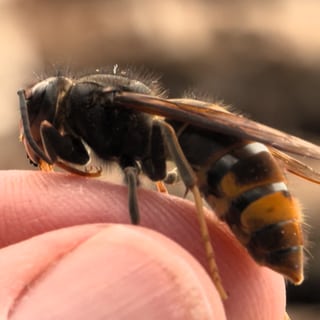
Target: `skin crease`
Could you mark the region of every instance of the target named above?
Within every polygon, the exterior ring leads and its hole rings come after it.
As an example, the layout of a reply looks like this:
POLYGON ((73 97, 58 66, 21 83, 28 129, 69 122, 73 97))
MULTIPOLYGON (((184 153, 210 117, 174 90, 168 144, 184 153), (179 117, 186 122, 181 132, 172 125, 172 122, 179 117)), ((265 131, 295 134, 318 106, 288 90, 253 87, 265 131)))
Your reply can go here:
POLYGON ((229 295, 228 299, 222 302, 213 284, 205 271, 206 259, 192 202, 140 188, 138 194, 142 226, 130 226, 127 204, 127 188, 96 179, 85 178, 65 173, 48 173, 29 171, 2 171, 0 182, 1 203, 0 216, 0 319, 164 319, 281 319, 285 316, 285 287, 283 277, 265 267, 258 266, 230 233, 226 226, 206 210, 208 225, 223 283, 229 295))

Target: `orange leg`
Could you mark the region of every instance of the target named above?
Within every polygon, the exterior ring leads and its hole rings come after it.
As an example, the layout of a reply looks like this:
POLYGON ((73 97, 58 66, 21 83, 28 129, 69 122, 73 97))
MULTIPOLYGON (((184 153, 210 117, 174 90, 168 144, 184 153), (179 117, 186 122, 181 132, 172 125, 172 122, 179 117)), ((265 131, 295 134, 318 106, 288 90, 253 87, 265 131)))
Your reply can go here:
POLYGON ((157 190, 158 192, 168 194, 168 191, 165 185, 162 181, 157 181, 156 184, 157 190))

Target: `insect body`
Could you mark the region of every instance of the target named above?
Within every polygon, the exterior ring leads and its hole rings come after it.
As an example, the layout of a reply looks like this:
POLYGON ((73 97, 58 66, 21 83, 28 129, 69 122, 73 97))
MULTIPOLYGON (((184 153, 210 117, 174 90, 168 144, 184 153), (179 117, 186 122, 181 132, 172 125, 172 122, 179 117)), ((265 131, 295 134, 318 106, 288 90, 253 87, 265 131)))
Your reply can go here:
POLYGON ((302 163, 284 154, 280 150, 320 159, 320 147, 229 112, 217 105, 190 99, 161 99, 149 87, 138 81, 115 75, 97 74, 73 80, 62 76, 49 78, 25 90, 19 91, 23 141, 29 158, 33 163, 42 167, 44 163, 58 166, 75 173, 91 176, 100 175, 99 171, 81 171, 73 165, 85 165, 90 161, 87 145, 103 160, 117 162, 123 170, 128 185, 129 209, 133 223, 138 223, 139 215, 136 193, 138 176, 141 171, 153 181, 167 180, 166 160, 173 160, 185 185, 194 195, 200 225, 209 261, 210 272, 222 297, 226 297, 216 267, 205 221, 202 210, 201 193, 220 216, 230 227, 239 240, 248 250, 256 261, 277 271, 296 284, 303 282, 303 241, 300 209, 288 190, 280 160, 288 170, 313 182, 320 183, 320 174, 302 163))

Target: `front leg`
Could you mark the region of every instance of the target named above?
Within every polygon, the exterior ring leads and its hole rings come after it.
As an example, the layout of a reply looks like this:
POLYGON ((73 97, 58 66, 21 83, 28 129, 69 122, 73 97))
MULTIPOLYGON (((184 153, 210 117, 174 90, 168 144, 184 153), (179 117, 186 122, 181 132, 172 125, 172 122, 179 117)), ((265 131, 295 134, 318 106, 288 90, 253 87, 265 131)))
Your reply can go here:
POLYGON ((51 123, 47 121, 42 121, 40 128, 40 132, 43 145, 45 152, 49 157, 53 163, 57 162, 58 158, 64 161, 76 164, 82 165, 86 164, 89 160, 89 156, 83 144, 80 139, 76 138, 71 135, 67 134, 62 135, 51 123))
POLYGON ((40 133, 45 154, 49 157, 52 163, 57 165, 68 171, 76 174, 85 176, 94 177, 100 176, 102 170, 98 169, 94 171, 85 171, 79 170, 69 165, 69 163, 73 164, 84 165, 90 160, 88 153, 80 139, 76 138, 69 134, 61 134, 51 123, 47 121, 42 121, 40 128, 40 133))

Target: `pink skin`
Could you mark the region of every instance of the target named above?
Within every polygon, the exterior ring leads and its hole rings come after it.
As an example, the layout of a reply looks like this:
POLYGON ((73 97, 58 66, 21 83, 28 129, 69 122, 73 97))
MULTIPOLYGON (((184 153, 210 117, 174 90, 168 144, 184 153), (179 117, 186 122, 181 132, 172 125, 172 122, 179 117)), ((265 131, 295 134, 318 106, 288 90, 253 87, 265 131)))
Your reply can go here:
POLYGON ((68 174, 14 171, 1 171, 0 194, 2 198, 0 212, 0 319, 201 319, 283 319, 285 311, 285 286, 282 276, 255 263, 223 224, 206 211, 209 229, 224 286, 230 297, 223 303, 205 270, 206 260, 193 204, 186 200, 142 189, 138 192, 141 215, 141 226, 130 226, 127 205, 127 192, 125 187, 101 181, 68 174))

